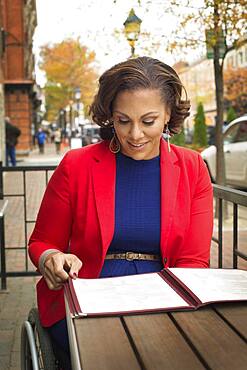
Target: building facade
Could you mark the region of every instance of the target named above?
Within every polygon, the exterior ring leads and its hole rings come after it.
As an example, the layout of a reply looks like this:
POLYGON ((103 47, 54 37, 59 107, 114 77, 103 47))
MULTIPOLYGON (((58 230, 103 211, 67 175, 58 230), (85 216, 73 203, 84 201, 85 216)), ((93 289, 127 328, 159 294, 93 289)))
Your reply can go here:
POLYGON ((213 60, 204 58, 197 61, 192 64, 180 63, 174 66, 175 70, 177 71, 186 90, 191 103, 191 114, 186 123, 188 127, 192 127, 194 124, 194 118, 197 110, 197 106, 200 102, 203 104, 205 113, 206 120, 206 124, 212 126, 215 124, 216 107, 215 90, 215 82, 214 77, 213 60))
POLYGON ((235 50, 235 49, 228 52, 226 56, 224 64, 225 66, 225 68, 231 68, 235 69, 240 68, 246 68, 247 66, 247 41, 246 43, 242 45, 242 46, 235 50))
MULTIPOLYGON (((187 91, 191 104, 191 114, 186 123, 188 127, 192 127, 194 124, 194 119, 199 101, 203 103, 207 125, 213 126, 215 125, 216 109, 215 84, 213 60, 205 57, 191 64, 183 62, 177 63, 174 67, 181 79, 187 91)), ((239 47, 228 52, 224 61, 224 71, 228 68, 246 68, 247 64, 247 43, 239 47)))
POLYGON ((17 148, 17 153, 28 154, 32 147, 31 126, 33 122, 34 112, 38 105, 35 89, 34 58, 32 50, 32 39, 37 23, 36 4, 35 0, 0 0, 0 4, 2 16, 2 24, 3 46, 2 61, 5 107, 5 115, 10 117, 11 121, 21 130, 21 134, 17 148))

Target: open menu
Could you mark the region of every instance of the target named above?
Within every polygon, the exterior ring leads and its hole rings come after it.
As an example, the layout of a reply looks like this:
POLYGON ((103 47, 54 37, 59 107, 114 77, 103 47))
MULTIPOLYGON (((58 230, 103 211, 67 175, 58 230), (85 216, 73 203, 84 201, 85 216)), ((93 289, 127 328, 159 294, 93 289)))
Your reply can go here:
POLYGON ((65 293, 72 316, 77 317, 115 315, 143 313, 160 311, 187 310, 196 309, 207 304, 219 302, 247 301, 247 271, 236 269, 173 268, 168 268, 159 272, 108 278, 90 279, 79 279, 74 280, 70 279, 65 285, 65 293))

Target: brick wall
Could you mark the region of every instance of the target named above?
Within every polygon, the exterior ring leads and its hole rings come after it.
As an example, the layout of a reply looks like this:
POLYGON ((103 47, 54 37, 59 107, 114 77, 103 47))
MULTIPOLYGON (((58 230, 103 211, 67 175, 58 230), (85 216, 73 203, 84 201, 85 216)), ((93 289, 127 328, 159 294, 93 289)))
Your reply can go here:
POLYGON ((17 149, 17 153, 26 154, 30 151, 31 145, 31 123, 32 109, 29 94, 30 87, 26 86, 21 88, 19 84, 18 86, 14 86, 8 89, 5 94, 5 103, 6 115, 10 117, 11 121, 21 130, 21 135, 18 140, 18 144, 16 148, 17 149))
POLYGON ((4 27, 7 32, 6 42, 8 46, 6 47, 5 64, 5 80, 17 79, 21 79, 25 78, 24 73, 24 43, 23 20, 23 0, 12 0, 10 1, 5 1, 5 12, 4 27))
POLYGON ((32 38, 36 25, 36 9, 35 0, 0 0, 0 11, 3 15, 2 20, 3 26, 6 33, 6 49, 3 58, 4 81, 5 89, 5 115, 10 117, 11 121, 20 128, 21 134, 17 148, 17 153, 28 154, 31 149, 31 127, 33 112, 33 95, 32 91, 35 81, 32 81, 34 64, 32 50, 32 38))

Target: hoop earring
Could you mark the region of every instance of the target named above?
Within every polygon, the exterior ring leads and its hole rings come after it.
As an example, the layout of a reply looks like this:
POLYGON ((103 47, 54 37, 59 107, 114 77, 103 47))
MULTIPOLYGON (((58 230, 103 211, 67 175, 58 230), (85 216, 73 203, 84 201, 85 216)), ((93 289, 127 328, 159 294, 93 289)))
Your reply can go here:
POLYGON ((167 140, 168 148, 168 152, 170 153, 171 152, 170 143, 170 131, 167 123, 166 128, 166 132, 165 130, 167 140))
POLYGON ((115 134, 115 133, 114 131, 114 135, 111 140, 109 146, 109 150, 114 154, 118 153, 120 150, 120 145, 115 134))

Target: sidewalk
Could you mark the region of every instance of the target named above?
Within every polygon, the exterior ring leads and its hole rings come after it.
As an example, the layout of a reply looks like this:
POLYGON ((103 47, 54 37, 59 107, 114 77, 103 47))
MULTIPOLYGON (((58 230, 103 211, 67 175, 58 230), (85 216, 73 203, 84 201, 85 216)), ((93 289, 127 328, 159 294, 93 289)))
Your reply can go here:
POLYGON ((46 143, 44 154, 40 154, 39 151, 38 147, 35 148, 29 155, 30 156, 21 156, 17 157, 17 166, 30 165, 57 165, 60 161, 65 153, 70 149, 67 145, 66 147, 62 145, 61 146, 61 152, 60 154, 56 154, 55 148, 55 144, 53 143, 48 143, 47 145, 46 143))
MULTIPOLYGON (((22 323, 26 319, 30 308, 36 305, 35 287, 37 278, 33 277, 17 278, 7 278, 7 285, 8 291, 4 293, 0 293, 0 369, 7 370, 20 370, 20 332, 22 323)), ((24 246, 25 242, 24 235, 23 226, 20 220, 20 215, 23 211, 23 203, 20 198, 13 197, 9 199, 8 209, 5 221, 6 235, 6 246, 14 249, 8 251, 7 256, 7 267, 8 271, 24 270, 24 251, 13 248, 17 246, 24 246)), ((30 172, 27 175, 28 194, 27 198, 28 212, 27 216, 29 220, 34 220, 45 188, 45 183, 44 174, 38 172, 34 174, 30 172)), ((68 148, 63 148, 62 153, 58 155, 55 152, 55 144, 47 144, 44 155, 39 154, 37 148, 27 157, 22 157, 18 158, 18 166, 27 165, 57 165, 68 148)), ((231 267, 231 247, 232 233, 231 228, 232 220, 228 219, 224 224, 224 267, 231 267)), ((243 252, 246 252, 247 246, 247 209, 241 209, 239 223, 239 245, 243 252)), ((22 179, 17 174, 7 173, 4 179, 4 186, 10 193, 22 193, 22 179)), ((212 268, 217 266, 217 255, 215 243, 212 243, 211 264, 212 268)), ((247 263, 241 262, 238 267, 247 269, 247 263)), ((32 222, 28 230, 28 234, 32 231, 33 225, 32 222)), ((30 269, 34 269, 30 261, 30 269)))

